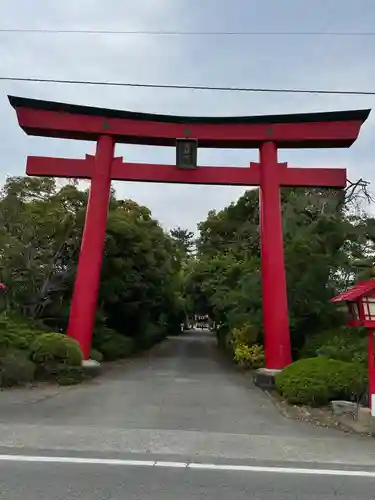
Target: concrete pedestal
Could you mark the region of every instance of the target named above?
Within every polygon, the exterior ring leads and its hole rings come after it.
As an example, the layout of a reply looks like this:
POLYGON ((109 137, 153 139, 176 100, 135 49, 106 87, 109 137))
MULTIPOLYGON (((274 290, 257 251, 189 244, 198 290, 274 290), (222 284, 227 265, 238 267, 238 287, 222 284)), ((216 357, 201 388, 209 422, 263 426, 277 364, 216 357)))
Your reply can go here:
POLYGON ((275 386, 275 376, 282 370, 276 370, 264 368, 261 368, 256 371, 254 378, 254 381, 255 385, 264 390, 271 390, 276 387, 275 386))
POLYGON ((101 374, 102 368, 100 363, 94 360, 90 359, 87 360, 83 360, 82 363, 82 368, 83 368, 85 372, 85 376, 91 377, 95 377, 101 374))

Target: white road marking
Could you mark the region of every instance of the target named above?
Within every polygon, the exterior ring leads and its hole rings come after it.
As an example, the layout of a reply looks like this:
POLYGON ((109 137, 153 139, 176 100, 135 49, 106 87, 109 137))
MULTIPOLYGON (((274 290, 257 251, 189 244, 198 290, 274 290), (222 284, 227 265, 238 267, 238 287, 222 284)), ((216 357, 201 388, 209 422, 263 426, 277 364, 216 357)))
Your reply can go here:
POLYGON ((296 474, 315 475, 338 476, 375 478, 375 471, 335 469, 324 469, 306 468, 284 467, 260 466, 226 464, 177 462, 165 461, 132 460, 120 459, 81 457, 13 455, 0 454, 0 461, 7 462, 51 463, 68 464, 98 465, 119 466, 132 466, 153 467, 176 468, 183 468, 195 470, 208 470, 231 471, 253 472, 262 473, 296 474))
POLYGON ((188 463, 178 462, 177 462, 158 461, 154 462, 154 466, 158 467, 175 468, 187 468, 189 464, 188 463))

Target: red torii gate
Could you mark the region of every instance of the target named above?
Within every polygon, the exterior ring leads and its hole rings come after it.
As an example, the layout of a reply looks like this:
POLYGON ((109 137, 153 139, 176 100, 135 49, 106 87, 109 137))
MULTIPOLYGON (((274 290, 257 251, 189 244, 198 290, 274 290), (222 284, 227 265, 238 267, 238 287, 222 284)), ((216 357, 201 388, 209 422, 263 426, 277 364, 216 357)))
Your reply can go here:
POLYGON ((52 176, 66 178, 91 179, 90 193, 69 319, 68 334, 80 343, 85 359, 89 359, 99 286, 109 201, 111 180, 125 180, 130 181, 222 185, 260 186, 260 213, 263 315, 266 361, 266 368, 274 370, 280 369, 291 363, 291 355, 280 198, 280 186, 320 187, 343 188, 346 184, 346 169, 314 168, 288 168, 287 163, 278 163, 278 148, 341 148, 351 146, 358 136, 361 127, 371 110, 360 110, 320 113, 224 118, 184 117, 130 112, 83 106, 9 96, 10 103, 16 111, 20 126, 28 135, 96 141, 96 156, 86 155, 86 159, 72 159, 37 157, 27 157, 26 173, 31 176, 52 176), (250 168, 236 167, 201 167, 191 170, 183 170, 171 165, 129 163, 113 156, 115 143, 151 145, 175 147, 177 138, 194 138, 202 148, 258 148, 260 153, 259 163, 250 163, 250 168))

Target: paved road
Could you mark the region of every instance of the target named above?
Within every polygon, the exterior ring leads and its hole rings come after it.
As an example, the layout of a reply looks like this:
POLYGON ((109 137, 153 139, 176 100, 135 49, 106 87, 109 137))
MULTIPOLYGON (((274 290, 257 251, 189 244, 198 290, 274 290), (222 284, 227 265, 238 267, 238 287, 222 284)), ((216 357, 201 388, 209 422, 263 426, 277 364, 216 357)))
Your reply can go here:
POLYGON ((337 500, 369 500, 374 498, 375 478, 355 478, 326 476, 320 477, 294 474, 216 471, 193 471, 181 469, 167 468, 119 467, 98 465, 44 464, 2 463, 0 469, 0 495, 3 500, 64 500, 68 499, 91 500, 196 500, 200 499, 209 500, 337 500))
POLYGON ((0 497, 14 500, 27 493, 28 498, 63 498, 68 487, 70 498, 144 498, 182 498, 228 498, 228 491, 234 491, 233 498, 283 498, 326 499, 345 491, 343 498, 366 498, 375 483, 375 477, 348 477, 345 469, 375 470, 374 440, 327 429, 314 428, 310 424, 288 420, 281 415, 266 396, 252 385, 250 379, 238 373, 221 358, 215 347, 215 339, 207 332, 192 332, 165 341, 140 358, 120 363, 89 384, 57 390, 49 387, 30 391, 21 390, 0 392, 0 488, 14 492, 0 497), (323 475, 319 478, 298 474, 299 467, 342 470, 341 477, 323 475), (184 463, 216 464, 221 470, 186 468, 184 463), (6 460, 8 455, 24 455, 31 458, 28 463, 23 456, 12 462, 6 460), (286 475, 266 467, 287 468, 294 474, 286 475), (161 468, 153 466, 155 461, 173 462, 161 468), (126 460, 119 465, 108 464, 108 459, 126 460), (39 457, 64 457, 48 463, 39 457), (233 464, 246 468, 241 471, 227 470, 233 464), (129 460, 141 460, 142 464, 129 464, 129 460), (82 462, 70 464, 75 457, 80 457, 82 462), (175 467, 181 462, 185 470, 175 467), (93 456, 98 462, 91 464, 93 456))

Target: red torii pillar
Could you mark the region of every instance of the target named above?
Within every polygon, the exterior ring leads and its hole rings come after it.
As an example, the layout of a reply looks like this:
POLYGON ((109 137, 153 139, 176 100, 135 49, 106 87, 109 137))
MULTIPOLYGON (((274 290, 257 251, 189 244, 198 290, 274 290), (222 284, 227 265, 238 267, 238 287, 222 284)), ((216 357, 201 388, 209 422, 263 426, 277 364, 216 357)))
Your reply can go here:
POLYGON ((113 160, 115 142, 112 136, 102 135, 98 141, 91 176, 91 183, 79 258, 69 318, 68 334, 80 343, 84 359, 90 359, 92 339, 98 296, 107 223, 107 218, 110 195, 111 181, 111 168, 113 160))
POLYGON ((96 156, 86 155, 85 159, 71 159, 36 157, 28 157, 26 173, 32 176, 51 176, 67 178, 91 179, 91 188, 70 314, 68 333, 80 343, 85 359, 89 359, 99 286, 106 227, 111 180, 218 185, 260 186, 260 214, 263 312, 266 364, 267 369, 279 370, 291 363, 291 355, 280 198, 280 186, 344 188, 346 184, 346 170, 323 168, 288 168, 287 164, 278 162, 277 147, 348 147, 356 140, 361 126, 369 114, 369 110, 266 117, 196 119, 115 111, 14 97, 9 98, 16 111, 20 125, 29 134, 63 138, 97 140, 96 156), (177 138, 184 136, 196 137, 202 147, 257 147, 260 153, 260 163, 250 163, 250 168, 234 167, 199 167, 193 170, 181 170, 171 165, 127 163, 113 156, 115 142, 173 146, 177 138))
MULTIPOLYGON (((276 145, 272 142, 265 142, 260 149, 260 233, 263 311, 264 332, 273 332, 272 335, 264 334, 264 343, 266 358, 266 367, 272 369, 280 369, 290 364, 292 360, 289 327, 289 321, 286 278, 284 256, 284 249, 282 225, 282 216, 280 198, 280 186, 283 180, 283 169, 287 166, 279 165, 276 145)), ((316 174, 318 183, 327 178, 325 172, 319 170, 315 172, 310 172, 310 176, 316 174)), ((336 180, 342 187, 346 185, 346 171, 337 171, 341 178, 336 180)), ((298 179, 291 179, 294 186, 299 186, 298 179)))

